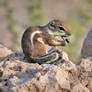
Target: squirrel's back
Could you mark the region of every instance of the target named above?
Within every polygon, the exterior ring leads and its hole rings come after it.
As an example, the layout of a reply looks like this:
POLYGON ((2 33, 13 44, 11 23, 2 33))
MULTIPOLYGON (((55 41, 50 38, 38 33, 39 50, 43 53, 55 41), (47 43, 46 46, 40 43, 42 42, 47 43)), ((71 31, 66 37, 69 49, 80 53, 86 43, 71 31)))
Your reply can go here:
POLYGON ((45 44, 39 41, 38 38, 42 38, 42 33, 40 27, 41 26, 37 27, 30 27, 26 29, 23 35, 21 43, 23 51, 25 55, 25 57, 31 57, 29 58, 39 56, 45 54, 46 54, 46 49, 45 44))

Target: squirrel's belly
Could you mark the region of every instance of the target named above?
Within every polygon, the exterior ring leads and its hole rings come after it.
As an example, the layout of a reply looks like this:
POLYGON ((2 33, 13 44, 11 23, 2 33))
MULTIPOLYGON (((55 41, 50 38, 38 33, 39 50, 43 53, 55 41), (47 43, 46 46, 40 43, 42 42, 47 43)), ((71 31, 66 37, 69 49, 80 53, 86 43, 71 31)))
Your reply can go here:
POLYGON ((46 47, 43 43, 39 42, 35 42, 37 43, 34 43, 34 48, 32 50, 32 57, 36 57, 39 56, 47 54, 46 53, 46 47))

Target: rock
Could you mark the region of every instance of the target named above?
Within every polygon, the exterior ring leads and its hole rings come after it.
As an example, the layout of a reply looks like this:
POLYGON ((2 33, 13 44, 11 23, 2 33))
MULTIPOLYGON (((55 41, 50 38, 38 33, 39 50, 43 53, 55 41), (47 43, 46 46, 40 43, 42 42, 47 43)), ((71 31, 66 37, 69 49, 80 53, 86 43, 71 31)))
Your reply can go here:
POLYGON ((4 59, 2 58, 12 53, 12 51, 0 44, 0 59, 4 59))
POLYGON ((70 90, 70 84, 68 79, 67 81, 68 77, 68 72, 64 71, 62 68, 58 67, 54 67, 54 70, 56 73, 55 77, 61 88, 68 89, 70 90))
MULTIPOLYGON (((71 62, 68 57, 67 53, 63 52, 62 59, 63 57, 63 61, 60 63, 56 65, 52 64, 42 64, 40 65, 36 63, 29 63, 23 60, 23 54, 20 52, 14 52, 7 54, 9 56, 4 56, 4 57, 5 58, 1 59, 0 66, 0 92, 92 92, 92 57, 84 59, 82 59, 79 65, 76 65, 71 62)), ((2 50, 3 52, 3 47, 2 50)))
POLYGON ((92 92, 92 57, 88 57, 90 58, 82 59, 81 62, 80 66, 78 66, 79 68, 79 73, 78 77, 80 81, 81 84, 85 87, 91 90, 89 91, 92 92))
POLYGON ((91 92, 88 88, 84 87, 80 82, 79 84, 75 85, 71 91, 72 92, 91 92))
POLYGON ((82 58, 92 57, 92 30, 90 31, 89 31, 87 36, 84 41, 83 44, 82 48, 81 53, 82 58))
POLYGON ((62 59, 63 59, 67 61, 69 61, 69 60, 68 56, 66 52, 62 51, 62 59))

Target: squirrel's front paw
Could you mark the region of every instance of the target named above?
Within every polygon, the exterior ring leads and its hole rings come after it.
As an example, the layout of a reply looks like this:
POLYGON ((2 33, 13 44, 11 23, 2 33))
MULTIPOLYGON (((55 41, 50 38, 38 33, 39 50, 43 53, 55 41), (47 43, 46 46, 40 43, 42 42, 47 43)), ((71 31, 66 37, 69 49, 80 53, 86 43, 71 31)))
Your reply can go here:
POLYGON ((66 46, 66 45, 65 41, 62 41, 61 44, 61 46, 66 46))

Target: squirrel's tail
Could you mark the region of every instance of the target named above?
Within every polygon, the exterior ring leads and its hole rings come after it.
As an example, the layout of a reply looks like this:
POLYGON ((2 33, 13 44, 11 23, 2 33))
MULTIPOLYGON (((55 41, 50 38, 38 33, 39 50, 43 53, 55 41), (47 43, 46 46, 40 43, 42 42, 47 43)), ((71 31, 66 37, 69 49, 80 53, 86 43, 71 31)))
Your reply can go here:
POLYGON ((62 51, 61 51, 57 49, 54 50, 45 55, 39 56, 34 58, 30 58, 29 57, 28 62, 33 63, 46 64, 55 64, 59 63, 60 60, 62 60, 62 51))

